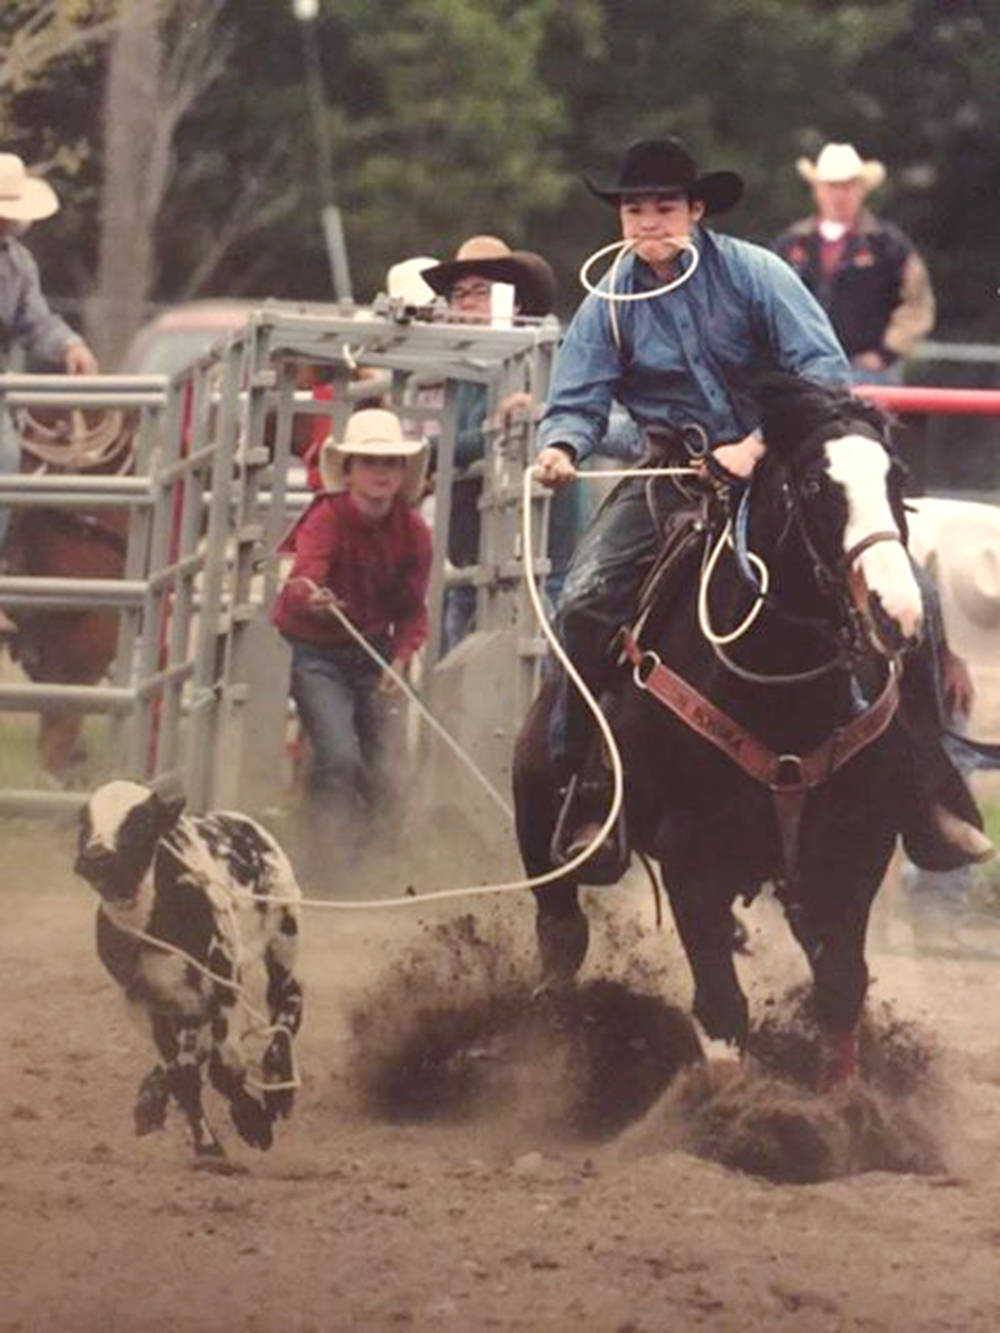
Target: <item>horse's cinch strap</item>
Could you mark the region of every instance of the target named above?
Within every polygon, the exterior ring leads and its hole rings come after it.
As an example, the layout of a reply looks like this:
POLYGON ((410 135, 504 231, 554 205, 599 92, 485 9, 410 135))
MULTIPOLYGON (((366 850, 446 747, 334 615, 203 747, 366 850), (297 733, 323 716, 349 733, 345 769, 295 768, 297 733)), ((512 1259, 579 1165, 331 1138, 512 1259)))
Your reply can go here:
POLYGON ((634 668, 634 681, 753 778, 777 793, 804 792, 819 785, 881 735, 891 722, 899 703, 898 673, 893 666, 881 694, 866 710, 835 731, 808 755, 777 754, 698 692, 687 681, 662 663, 656 654, 642 650, 630 632, 624 636, 623 651, 634 668))

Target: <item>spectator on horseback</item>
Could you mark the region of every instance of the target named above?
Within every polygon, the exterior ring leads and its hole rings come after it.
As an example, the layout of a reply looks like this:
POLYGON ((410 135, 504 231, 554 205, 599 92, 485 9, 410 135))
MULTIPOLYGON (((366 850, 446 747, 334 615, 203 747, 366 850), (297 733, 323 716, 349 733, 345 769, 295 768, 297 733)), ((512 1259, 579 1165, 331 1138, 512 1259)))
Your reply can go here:
MULTIPOLYGON (((533 252, 512 249, 498 237, 482 235, 469 238, 459 247, 453 260, 421 269, 420 280, 448 301, 447 320, 483 324, 519 316, 540 317, 552 312, 556 293, 555 277, 548 262, 533 252), (512 304, 500 309, 505 287, 512 290, 512 304)), ((481 476, 467 475, 453 479, 448 541, 448 559, 453 568, 461 570, 479 563, 481 476)), ((486 445, 487 389, 484 384, 462 380, 456 387, 456 434, 454 467, 465 470, 484 459, 486 445)), ((473 629, 477 592, 473 585, 453 585, 446 590, 444 614, 444 652, 450 651, 473 629)), ((501 415, 532 406, 529 396, 523 392, 510 395, 500 406, 501 415)))
MULTIPOLYGON (((33 365, 64 367, 69 374, 94 374, 99 364, 82 338, 51 310, 42 292, 36 262, 19 237, 32 222, 53 215, 59 208, 58 198, 48 183, 27 173, 22 159, 14 154, 0 152, 0 371, 5 368, 12 347, 19 346, 33 365)), ((0 472, 16 472, 20 465, 20 451, 12 431, 0 431, 0 472)), ((0 505, 0 552, 6 544, 11 517, 10 506, 0 505)), ((0 609, 0 636, 7 638, 17 631, 14 623, 0 609)))
POLYGON ((9 153, 0 153, 0 357, 5 359, 12 345, 19 344, 33 361, 63 366, 69 374, 93 374, 98 372, 98 363, 84 340, 51 310, 42 292, 37 266, 29 251, 18 238, 30 223, 53 215, 59 208, 58 198, 47 182, 28 174, 20 157, 9 153))
POLYGON ((342 442, 326 441, 319 461, 324 488, 293 528, 280 549, 293 554, 293 565, 276 601, 271 619, 292 648, 291 691, 312 755, 306 786, 314 812, 321 819, 338 810, 348 814, 373 810, 382 798, 380 694, 391 692, 393 681, 351 632, 344 620, 401 675, 428 634, 426 598, 431 558, 431 536, 426 525, 412 507, 420 497, 426 462, 425 442, 405 437, 399 419, 389 410, 374 408, 357 411, 349 418, 342 442))
POLYGON ((827 143, 814 162, 804 156, 795 163, 798 173, 811 187, 817 210, 813 215, 795 222, 778 236, 773 248, 792 266, 829 315, 835 331, 849 359, 855 383, 899 383, 901 362, 934 326, 935 301, 927 268, 910 239, 897 226, 876 217, 866 206, 867 195, 885 182, 885 166, 877 160, 863 160, 851 143, 827 143))
MULTIPOLYGON (((578 464, 598 447, 605 433, 612 401, 622 404, 656 450, 655 463, 700 465, 717 485, 742 485, 765 452, 753 379, 763 371, 781 370, 836 389, 850 387, 850 368, 825 312, 788 265, 767 249, 708 229, 703 219, 729 211, 743 195, 743 179, 731 170, 700 174, 693 156, 676 137, 638 141, 625 152, 616 183, 604 189, 585 181, 594 194, 617 211, 626 245, 599 286, 579 307, 560 350, 539 435, 536 475, 549 486, 573 480, 578 464)), ((661 529, 679 518, 686 499, 679 488, 663 487, 654 517, 647 496, 646 478, 624 479, 601 508, 573 556, 558 611, 557 626, 562 642, 593 694, 600 696, 614 684, 608 645, 616 630, 634 617, 640 585, 662 547, 661 529)), ((563 675, 550 733, 551 760, 565 790, 558 859, 568 861, 591 845, 610 803, 609 776, 602 762, 593 762, 595 727, 582 698, 563 675)), ((942 812, 946 856, 977 860, 993 850, 984 835, 965 820, 942 812)), ((625 841, 618 837, 593 855, 587 869, 597 877, 613 878, 625 841)))

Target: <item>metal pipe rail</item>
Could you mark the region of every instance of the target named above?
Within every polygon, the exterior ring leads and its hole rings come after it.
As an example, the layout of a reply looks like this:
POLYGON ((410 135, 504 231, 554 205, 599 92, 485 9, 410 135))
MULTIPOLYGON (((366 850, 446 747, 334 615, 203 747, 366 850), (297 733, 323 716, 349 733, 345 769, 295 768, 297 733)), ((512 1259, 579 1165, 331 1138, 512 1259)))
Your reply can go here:
POLYGON ((52 507, 85 507, 135 504, 148 505, 152 503, 152 485, 149 477, 107 475, 27 473, 0 474, 0 501, 11 501, 18 505, 41 504, 52 507))
POLYGON ((165 395, 171 377, 161 374, 130 375, 126 374, 104 374, 90 375, 5 373, 0 375, 0 395, 10 391, 31 394, 37 391, 46 392, 67 390, 71 385, 74 401, 98 393, 145 393, 158 392, 165 395))
POLYGON ((129 687, 31 683, 0 684, 0 711, 37 711, 40 707, 55 706, 91 713, 128 713, 136 703, 136 691, 129 687))
POLYGON ((1000 416, 1000 390, 953 388, 929 386, 875 385, 857 385, 854 390, 856 396, 872 401, 885 408, 903 413, 919 413, 941 415, 985 416, 1000 416))
POLYGON ((2 575, 0 579, 0 606, 35 606, 46 609, 67 609, 116 608, 141 606, 150 586, 149 579, 136 580, 2 575))
POLYGON ((81 395, 70 389, 21 391, 7 390, 0 386, 0 400, 11 407, 69 408, 78 410, 117 409, 163 407, 164 395, 159 391, 94 390, 86 395, 86 400, 82 408, 80 403, 81 395))

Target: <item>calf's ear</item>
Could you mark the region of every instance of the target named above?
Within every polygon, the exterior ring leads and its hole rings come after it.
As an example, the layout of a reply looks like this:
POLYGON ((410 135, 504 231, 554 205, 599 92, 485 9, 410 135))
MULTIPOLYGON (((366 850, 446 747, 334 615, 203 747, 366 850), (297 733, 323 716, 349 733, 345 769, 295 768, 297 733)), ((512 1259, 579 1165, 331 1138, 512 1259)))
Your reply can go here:
POLYGON ((158 810, 159 822, 161 829, 166 830, 174 826, 180 817, 186 805, 186 799, 183 795, 167 798, 154 794, 154 799, 158 810))

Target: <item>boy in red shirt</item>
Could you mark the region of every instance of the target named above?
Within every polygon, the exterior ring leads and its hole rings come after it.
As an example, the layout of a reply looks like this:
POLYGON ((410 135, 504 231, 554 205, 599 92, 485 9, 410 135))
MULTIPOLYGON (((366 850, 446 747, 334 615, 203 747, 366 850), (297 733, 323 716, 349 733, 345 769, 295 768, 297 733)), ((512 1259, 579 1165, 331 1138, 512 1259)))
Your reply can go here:
POLYGON ((365 409, 351 415, 342 442, 326 441, 320 453, 320 475, 324 487, 284 541, 281 550, 294 552, 294 563, 275 603, 272 621, 292 647, 291 691, 313 757, 307 781, 310 798, 325 806, 370 809, 378 798, 379 692, 391 689, 391 676, 380 681, 380 669, 333 613, 336 607, 399 673, 428 636, 426 597, 431 561, 431 534, 412 506, 420 497, 426 463, 425 443, 404 437, 399 419, 389 410, 365 409))

